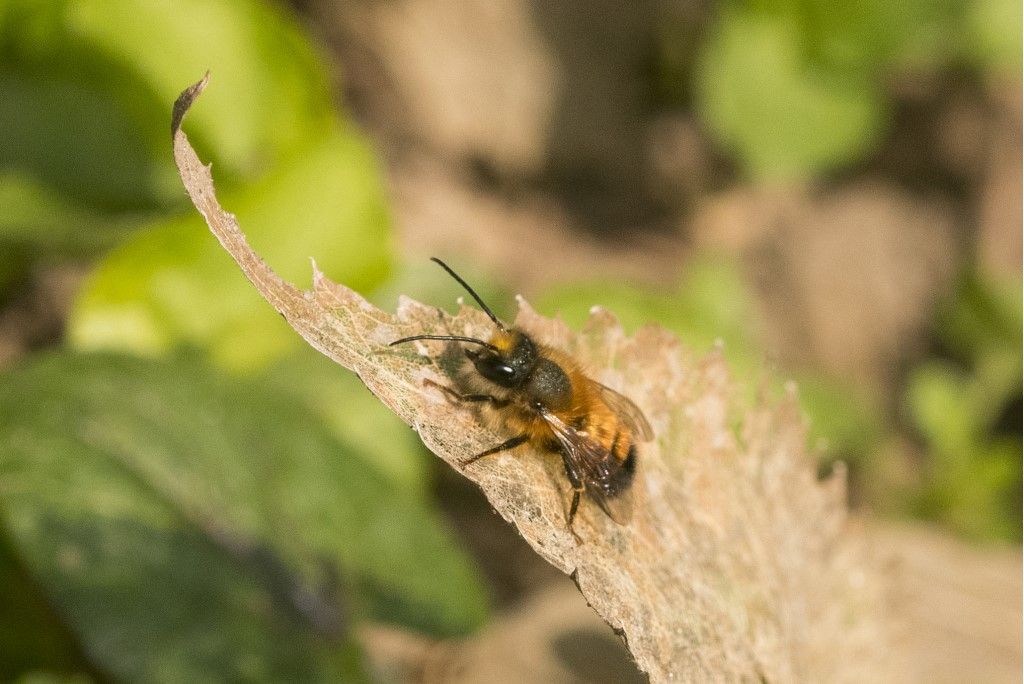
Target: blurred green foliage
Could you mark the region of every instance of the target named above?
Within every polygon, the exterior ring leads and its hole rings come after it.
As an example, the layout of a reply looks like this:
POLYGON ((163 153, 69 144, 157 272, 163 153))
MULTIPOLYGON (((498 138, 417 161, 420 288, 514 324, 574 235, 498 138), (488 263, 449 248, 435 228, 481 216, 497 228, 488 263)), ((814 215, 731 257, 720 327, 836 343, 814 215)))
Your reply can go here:
POLYGON ((804 179, 858 162, 872 151, 888 125, 889 98, 884 80, 900 69, 933 69, 950 64, 1017 76, 1021 63, 1021 4, 1012 0, 912 0, 894 3, 883 0, 839 4, 825 0, 788 0, 784 2, 733 0, 718 7, 709 36, 694 54, 672 44, 688 33, 683 29, 664 28, 661 54, 662 92, 678 101, 694 103, 708 131, 734 156, 748 175, 761 182, 804 179))
POLYGON ((64 672, 89 671, 91 667, 74 638, 48 600, 47 596, 41 592, 6 538, 0 536, 0 597, 4 607, 0 622, 0 681, 13 681, 19 674, 43 668, 52 672, 64 672))
POLYGON ((977 538, 1021 539, 1021 433, 1000 424, 1007 419, 1020 421, 1022 385, 1022 303, 1019 283, 999 284, 973 271, 964 276, 954 294, 941 305, 937 319, 937 333, 949 357, 926 361, 912 371, 908 384, 906 403, 910 418, 931 457, 918 493, 908 502, 913 513, 947 524, 962 533, 977 538))
MULTIPOLYGON (((69 324, 69 338, 79 349, 115 348, 148 354, 161 353, 187 343, 207 348, 221 366, 242 371, 255 371, 305 344, 262 299, 209 232, 202 218, 195 211, 142 229, 103 259, 76 301, 69 324)), ((254 248, 286 279, 308 286, 312 272, 310 254, 323 255, 317 265, 325 272, 357 289, 367 290, 383 282, 391 270, 391 250, 388 213, 375 162, 366 143, 351 132, 332 130, 329 136, 243 189, 222 194, 222 202, 238 215, 254 248)))
POLYGON ((426 456, 414 433, 374 400, 356 378, 310 350, 255 292, 211 235, 182 190, 171 156, 170 107, 179 92, 210 69, 214 83, 184 125, 202 158, 212 162, 221 199, 240 219, 254 248, 283 276, 303 286, 310 281, 313 253, 325 274, 368 293, 394 276, 389 209, 376 160, 366 140, 334 109, 326 65, 287 13, 263 0, 128 2, 11 0, 0 7, 0 140, 0 292, 10 288, 39 261, 95 259, 89 278, 72 306, 67 350, 29 359, 0 381, 0 576, 8 579, 0 590, 0 650, 24 653, 22 659, 0 658, 1 678, 60 679, 50 673, 88 673, 128 680, 360 680, 364 668, 346 628, 362 620, 388 621, 438 635, 462 634, 481 625, 489 608, 483 578, 443 524, 430 499, 426 456))
POLYGON ((471 566, 424 503, 405 496, 336 437, 296 397, 265 384, 224 377, 199 360, 150 361, 134 357, 53 352, 9 374, 0 392, 0 458, 6 531, 27 568, 56 603, 99 666, 126 680, 182 681, 211 675, 220 679, 334 679, 351 674, 344 659, 343 622, 370 617, 401 622, 437 634, 459 634, 478 625, 486 613, 486 596, 471 566))
POLYGON ((351 447, 346 453, 350 456, 361 459, 365 465, 400 490, 401 494, 415 500, 427 500, 429 493, 429 462, 418 436, 389 410, 385 409, 354 374, 340 369, 336 364, 307 345, 273 364, 259 378, 277 391, 286 392, 296 401, 301 402, 339 439, 351 447))
POLYGON ((229 184, 254 180, 297 151, 329 135, 335 124, 323 65, 292 19, 266 3, 243 0, 108 3, 97 0, 9 0, 0 6, 0 91, 0 163, 5 215, 0 221, 0 254, 9 259, 0 270, 13 278, 31 262, 25 255, 43 256, 72 247, 93 252, 119 242, 128 228, 187 204, 169 154, 168 107, 183 86, 198 79, 206 69, 213 69, 221 81, 190 121, 190 129, 204 155, 218 166, 218 176, 229 184))
POLYGON ((754 12, 736 12, 723 15, 719 29, 708 45, 698 72, 697 93, 704 121, 716 138, 739 157, 747 171, 757 179, 771 180, 807 177, 860 156, 879 136, 885 103, 878 86, 863 75, 845 69, 833 70, 807 60, 800 48, 798 26, 784 17, 754 12))
POLYGON ((46 671, 30 671, 15 679, 16 684, 88 684, 95 680, 84 674, 68 674, 64 675, 46 671))

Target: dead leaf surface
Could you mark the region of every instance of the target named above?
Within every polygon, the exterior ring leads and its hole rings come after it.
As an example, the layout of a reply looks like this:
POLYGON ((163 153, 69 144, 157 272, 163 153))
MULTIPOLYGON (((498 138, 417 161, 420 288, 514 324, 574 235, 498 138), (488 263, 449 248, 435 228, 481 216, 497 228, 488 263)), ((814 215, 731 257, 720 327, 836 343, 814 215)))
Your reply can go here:
POLYGON ((215 196, 209 168, 201 163, 180 128, 182 117, 205 86, 207 78, 183 92, 174 109, 173 127, 175 160, 188 193, 212 231, 259 291, 312 346, 359 376, 369 389, 419 434, 427 447, 482 488, 494 508, 550 563, 573 576, 587 601, 624 639, 641 669, 655 681, 861 681, 878 679, 883 631, 878 615, 880 585, 847 532, 842 476, 819 484, 806 451, 804 426, 792 393, 780 402, 745 403, 718 352, 696 359, 664 330, 651 326, 628 338, 610 314, 597 308, 580 334, 536 313, 522 299, 516 323, 542 340, 573 353, 596 378, 629 396, 642 408, 658 436, 642 450, 635 515, 630 526, 617 526, 585 498, 576 526, 584 543, 578 543, 566 528, 568 485, 558 460, 524 449, 487 458, 463 469, 460 461, 509 437, 485 430, 471 411, 452 406, 427 380, 442 384, 451 382, 437 360, 444 343, 421 342, 390 349, 388 343, 403 336, 428 333, 489 336, 493 328, 483 313, 464 306, 455 317, 405 298, 394 317, 376 308, 355 292, 329 280, 314 267, 313 289, 305 292, 282 280, 251 250, 234 216, 222 210, 215 196))

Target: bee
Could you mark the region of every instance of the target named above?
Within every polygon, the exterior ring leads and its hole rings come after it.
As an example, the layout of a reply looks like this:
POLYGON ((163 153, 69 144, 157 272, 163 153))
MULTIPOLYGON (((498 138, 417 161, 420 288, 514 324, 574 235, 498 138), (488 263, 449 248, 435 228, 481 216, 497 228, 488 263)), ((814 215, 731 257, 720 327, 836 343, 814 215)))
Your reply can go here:
POLYGON ((480 406, 480 416, 492 428, 512 435, 506 440, 463 461, 463 467, 491 455, 529 445, 540 451, 560 456, 573 493, 567 517, 568 529, 575 535, 573 524, 584 491, 615 522, 624 526, 631 518, 631 487, 636 473, 638 456, 637 441, 651 441, 654 432, 640 409, 628 398, 587 376, 570 355, 537 341, 523 329, 505 325, 464 280, 440 259, 432 258, 470 294, 495 325, 495 330, 488 340, 456 335, 416 335, 395 340, 390 347, 420 340, 438 340, 473 346, 461 348, 468 361, 455 381, 460 391, 436 384, 452 401, 480 406))

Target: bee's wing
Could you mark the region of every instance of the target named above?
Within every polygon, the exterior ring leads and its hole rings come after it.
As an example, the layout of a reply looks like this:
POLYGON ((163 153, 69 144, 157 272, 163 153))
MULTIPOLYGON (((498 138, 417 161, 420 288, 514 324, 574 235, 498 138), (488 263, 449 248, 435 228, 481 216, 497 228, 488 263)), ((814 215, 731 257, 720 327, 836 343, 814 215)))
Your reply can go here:
POLYGON ((640 408, 628 398, 614 390, 594 380, 594 385, 598 390, 602 400, 631 430, 636 438, 643 442, 651 441, 654 436, 653 430, 640 408))
POLYGON ((633 511, 633 489, 628 489, 620 493, 613 497, 609 497, 594 488, 588 488, 588 492, 591 497, 614 522, 620 525, 628 525, 632 519, 633 511))
POLYGON ((622 466, 611 452, 584 432, 577 431, 555 415, 542 410, 541 415, 560 444, 567 467, 572 469, 585 486, 588 494, 612 520, 621 525, 627 524, 632 516, 632 496, 629 487, 624 491, 614 491, 612 487, 617 473, 622 466))

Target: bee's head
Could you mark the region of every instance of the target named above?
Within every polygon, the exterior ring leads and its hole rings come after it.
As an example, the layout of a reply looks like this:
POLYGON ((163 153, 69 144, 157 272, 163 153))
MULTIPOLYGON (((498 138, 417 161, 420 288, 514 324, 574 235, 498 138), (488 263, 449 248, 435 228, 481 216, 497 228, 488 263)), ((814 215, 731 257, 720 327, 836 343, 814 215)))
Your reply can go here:
POLYGON ((465 354, 473 363, 478 372, 486 379, 502 387, 512 388, 520 386, 528 380, 537 362, 537 350, 529 336, 518 330, 499 330, 491 339, 489 345, 480 349, 466 349, 465 354))
POLYGON ((465 349, 465 353, 480 374, 486 379, 505 388, 519 388, 528 381, 538 362, 537 348, 531 338, 522 331, 507 327, 491 310, 468 284, 446 264, 438 258, 431 258, 466 289, 492 321, 497 329, 490 341, 465 336, 428 334, 405 337, 391 342, 391 346, 418 340, 443 340, 476 344, 478 348, 465 349))

